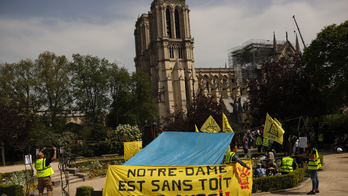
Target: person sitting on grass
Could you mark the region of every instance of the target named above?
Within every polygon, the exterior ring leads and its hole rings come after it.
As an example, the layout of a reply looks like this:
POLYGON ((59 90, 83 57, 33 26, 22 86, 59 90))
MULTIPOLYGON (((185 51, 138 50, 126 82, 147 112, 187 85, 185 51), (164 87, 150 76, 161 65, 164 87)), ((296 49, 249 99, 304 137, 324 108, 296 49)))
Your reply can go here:
POLYGON ((255 170, 255 177, 257 178, 265 176, 266 172, 267 171, 263 168, 262 167, 261 163, 257 163, 257 168, 255 170))

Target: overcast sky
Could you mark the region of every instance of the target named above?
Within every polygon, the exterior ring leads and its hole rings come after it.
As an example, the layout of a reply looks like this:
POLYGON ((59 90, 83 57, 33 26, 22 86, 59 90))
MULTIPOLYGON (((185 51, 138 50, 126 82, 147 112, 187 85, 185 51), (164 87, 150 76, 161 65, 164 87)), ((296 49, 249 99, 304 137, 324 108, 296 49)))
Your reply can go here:
MULTIPOLYGON (((116 61, 131 72, 135 71, 134 63, 135 51, 135 46, 133 33, 137 16, 149 11, 152 0, 0 0, 0 63, 11 63, 26 59, 35 60, 39 54, 45 51, 53 52, 58 56, 64 55, 72 61, 72 54, 90 55, 105 58, 112 62, 116 61)), ((296 27, 292 16, 295 16, 306 44, 308 45, 324 27, 334 23, 339 24, 348 19, 348 0, 185 0, 190 9, 191 34, 195 42, 194 55, 196 68, 213 68, 224 67, 228 62, 227 53, 229 49, 238 46, 251 39, 259 39, 272 40, 275 31, 277 40, 285 40, 285 32, 287 31, 291 42, 295 41, 294 31, 296 27)))

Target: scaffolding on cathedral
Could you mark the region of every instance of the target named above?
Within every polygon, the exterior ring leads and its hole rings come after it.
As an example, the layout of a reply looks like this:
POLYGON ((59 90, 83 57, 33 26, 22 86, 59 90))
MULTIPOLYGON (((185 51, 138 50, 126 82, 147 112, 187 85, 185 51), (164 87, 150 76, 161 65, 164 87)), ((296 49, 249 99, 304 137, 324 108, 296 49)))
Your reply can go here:
MULTIPOLYGON (((229 68, 233 68, 236 74, 240 81, 245 82, 246 78, 248 80, 258 77, 261 73, 261 66, 264 61, 272 61, 276 52, 274 49, 274 42, 270 40, 258 39, 251 39, 244 43, 240 46, 234 47, 228 50, 228 58, 229 68)), ((277 48, 282 48, 287 41, 276 41, 277 45, 277 48)))

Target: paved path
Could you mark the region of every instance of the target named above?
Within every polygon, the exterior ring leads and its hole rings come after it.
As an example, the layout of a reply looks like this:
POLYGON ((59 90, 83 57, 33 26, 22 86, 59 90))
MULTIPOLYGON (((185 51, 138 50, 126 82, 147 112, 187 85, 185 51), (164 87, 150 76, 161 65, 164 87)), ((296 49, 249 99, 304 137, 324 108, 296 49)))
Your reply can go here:
MULTIPOLYGON (((25 168, 24 164, 20 164, 18 165, 5 166, 0 166, 0 173, 3 173, 15 171, 25 170, 25 168)), ((55 162, 51 163, 51 166, 54 171, 55 172, 59 172, 58 165, 59 162, 55 162)), ((27 166, 26 169, 31 169, 31 167, 27 166)), ((34 165, 33 166, 34 168, 34 165)))
MULTIPOLYGON (((337 154, 338 153, 327 152, 323 152, 324 156, 324 160, 325 164, 327 164, 323 170, 318 172, 320 193, 317 195, 328 196, 348 196, 348 152, 337 154)), ((271 196, 294 195, 306 195, 307 192, 311 190, 312 183, 308 179, 307 183, 303 183, 296 187, 290 190, 284 190, 273 192, 251 194, 255 196, 261 195, 264 196, 271 196)), ((102 177, 82 182, 74 183, 69 185, 69 195, 74 196, 76 193, 76 188, 80 186, 92 186, 96 190, 102 190, 104 185, 105 177, 102 177)), ((12 166, 0 167, 0 172, 3 173, 3 172, 16 171, 24 169, 24 165, 18 165, 12 166)), ((62 195, 62 192, 59 187, 55 187, 54 192, 54 196, 62 195)), ((59 171, 58 168, 58 163, 52 163, 52 166, 55 171, 59 171)))

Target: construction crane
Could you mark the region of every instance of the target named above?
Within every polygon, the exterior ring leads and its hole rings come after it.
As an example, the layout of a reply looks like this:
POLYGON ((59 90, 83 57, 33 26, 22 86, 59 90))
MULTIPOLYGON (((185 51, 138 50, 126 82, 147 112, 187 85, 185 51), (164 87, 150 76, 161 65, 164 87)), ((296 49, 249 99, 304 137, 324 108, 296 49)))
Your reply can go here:
POLYGON ((293 20, 294 18, 295 23, 300 35, 302 42, 304 46, 305 49, 306 47, 304 40, 300 31, 300 28, 299 28, 295 18, 295 15, 293 15, 293 20))

